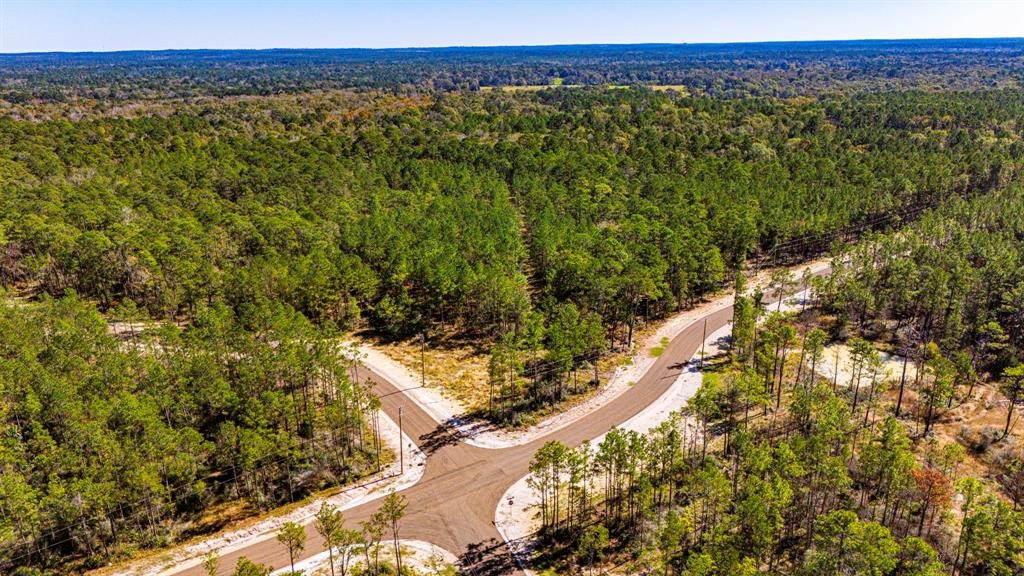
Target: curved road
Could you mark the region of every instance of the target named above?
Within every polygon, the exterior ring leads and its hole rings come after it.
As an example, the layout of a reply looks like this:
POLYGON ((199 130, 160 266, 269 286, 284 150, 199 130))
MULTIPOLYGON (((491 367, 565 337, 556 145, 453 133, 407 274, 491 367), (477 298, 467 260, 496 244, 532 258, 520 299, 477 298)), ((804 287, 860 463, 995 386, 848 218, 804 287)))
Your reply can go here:
MULTIPOLYGON (((419 482, 400 492, 406 496, 408 507, 400 528, 400 538, 428 541, 459 555, 463 571, 471 575, 518 573, 515 564, 493 522, 498 505, 507 488, 527 474, 529 462, 537 449, 546 441, 557 440, 571 447, 598 436, 637 414, 667 391, 701 346, 703 319, 707 318, 707 334, 712 333, 731 321, 732 309, 731 305, 696 319, 674 338, 659 358, 637 383, 612 401, 577 421, 531 443, 504 449, 479 448, 461 442, 449 429, 434 420, 392 384, 371 370, 368 378, 372 380, 387 415, 396 421, 401 406, 405 431, 427 454, 424 473, 419 482)), ((220 574, 230 574, 240 556, 277 568, 287 566, 288 558, 284 547, 272 537, 223 555, 220 559, 220 574)), ((344 511, 346 527, 354 528, 373 513, 381 503, 379 498, 344 511)), ((322 539, 311 525, 306 525, 307 541, 302 559, 324 551, 322 539)), ((205 576, 200 565, 174 573, 186 576, 205 576)))

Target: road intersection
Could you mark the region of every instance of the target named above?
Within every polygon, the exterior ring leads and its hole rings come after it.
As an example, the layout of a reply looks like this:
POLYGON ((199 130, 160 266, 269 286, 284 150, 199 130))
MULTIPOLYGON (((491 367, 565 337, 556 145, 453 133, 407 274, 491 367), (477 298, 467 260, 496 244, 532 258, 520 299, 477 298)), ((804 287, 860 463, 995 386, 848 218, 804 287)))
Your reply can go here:
MULTIPOLYGON (((401 491, 409 502, 400 530, 400 537, 433 543, 457 554, 463 571, 472 575, 510 574, 519 572, 494 523, 496 507, 508 487, 527 474, 530 461, 537 448, 553 439, 572 447, 598 436, 634 416, 665 393, 686 367, 687 362, 700 348, 706 318, 708 334, 728 324, 732 315, 732 307, 723 307, 696 318, 672 340, 661 355, 635 385, 605 405, 573 423, 526 444, 502 449, 492 449, 473 446, 463 441, 455 429, 437 421, 408 397, 395 383, 373 371, 372 365, 359 372, 370 380, 386 414, 396 421, 401 409, 404 431, 426 454, 425 469, 419 482, 401 491)), ((278 568, 288 564, 287 553, 279 542, 270 536, 220 556, 221 573, 229 575, 240 556, 278 568)), ((355 528, 378 508, 380 498, 345 510, 346 526, 355 528)), ((306 526, 307 542, 302 558, 320 553, 324 549, 321 537, 310 524, 306 526)), ((164 573, 186 576, 204 576, 201 566, 190 566, 164 573)))
MULTIPOLYGON (((557 440, 570 447, 595 438, 628 421, 666 394, 701 348, 702 340, 731 323, 733 311, 731 301, 727 304, 716 306, 695 317, 673 337, 660 355, 634 385, 592 412, 543 436, 518 445, 494 448, 471 444, 461 435, 457 427, 441 422, 411 398, 410 391, 367 365, 359 373, 381 400, 381 408, 389 418, 397 421, 401 412, 404 431, 426 455, 420 480, 399 490, 409 503, 399 531, 401 539, 428 542, 458 555, 461 572, 474 576, 523 573, 495 525, 495 513, 508 488, 528 474, 529 463, 538 448, 548 441, 557 440)), ((250 543, 236 547, 220 555, 219 574, 230 574, 240 557, 277 568, 288 565, 287 552, 271 533, 250 543)), ((344 510, 346 526, 355 529, 379 507, 382 499, 376 498, 344 510)), ((305 549, 296 560, 305 559, 324 552, 323 540, 310 523, 305 524, 307 540, 305 549)), ((203 569, 195 562, 161 572, 161 576, 205 576, 203 569)), ((777 302, 776 293, 769 291, 763 301, 769 305, 777 302)), ((828 273, 828 265, 821 265, 813 275, 828 273)))

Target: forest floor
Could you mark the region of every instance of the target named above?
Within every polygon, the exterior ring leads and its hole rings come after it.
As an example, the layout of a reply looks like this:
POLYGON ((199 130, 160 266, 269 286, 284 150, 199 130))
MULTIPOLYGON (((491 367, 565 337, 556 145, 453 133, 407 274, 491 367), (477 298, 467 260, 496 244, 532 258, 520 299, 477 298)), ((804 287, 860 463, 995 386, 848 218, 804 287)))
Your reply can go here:
MULTIPOLYGON (((1006 418, 1005 402, 990 383, 978 383, 969 397, 954 400, 950 408, 940 411, 933 426, 933 432, 926 438, 920 438, 923 418, 923 409, 912 386, 917 373, 913 362, 907 364, 903 420, 910 428, 915 440, 915 453, 920 462, 925 463, 938 456, 942 447, 956 442, 966 448, 963 461, 956 467, 955 478, 970 476, 983 480, 999 493, 998 473, 992 462, 994 452, 1019 448, 1019 441, 1013 435, 992 445, 987 451, 975 452, 965 439, 965 432, 1001 430, 1006 418)), ((541 526, 538 496, 529 485, 527 476, 510 486, 495 510, 495 525, 523 564, 528 564, 540 548, 536 536, 541 526)), ((689 361, 691 368, 683 373, 664 395, 633 418, 622 424, 620 428, 644 432, 668 418, 670 413, 684 407, 700 385, 702 374, 697 368, 699 353, 689 361)), ((846 344, 834 343, 829 345, 818 367, 819 378, 830 382, 835 381, 840 388, 850 387, 852 380, 850 349, 846 344)), ((882 352, 888 387, 883 400, 884 408, 879 408, 872 418, 880 419, 892 412, 903 367, 903 356, 882 352)), ((731 325, 727 325, 707 338, 705 344, 707 352, 706 361, 714 363, 726 352, 731 325)), ((781 309, 786 312, 802 309, 806 293, 802 292, 786 300, 781 309)), ((606 573, 627 574, 636 573, 634 563, 627 563, 606 573)), ((794 373, 799 354, 795 353, 790 356, 789 364, 794 373)), ((951 514, 960 514, 955 502, 950 509, 951 514)), ((686 434, 696 430, 687 422, 686 434)), ((967 395, 965 387, 957 394, 967 395)), ((591 442, 600 443, 599 436, 591 442)), ((531 575, 537 572, 526 570, 531 575)))
MULTIPOLYGON (((817 367, 817 372, 823 377, 835 382, 839 386, 847 387, 852 383, 854 376, 852 368, 854 364, 850 352, 850 346, 845 343, 834 342, 825 346, 821 359, 817 367)), ((891 382, 895 381, 897 387, 901 376, 903 365, 903 357, 880 350, 880 356, 884 366, 884 378, 891 382)), ((916 376, 916 365, 912 362, 908 362, 906 369, 906 382, 913 382, 916 376)), ((867 384, 868 378, 865 374, 862 380, 867 384)))
MULTIPOLYGON (((524 430, 495 430, 460 417, 465 412, 459 403, 447 397, 445 387, 423 387, 414 370, 396 361, 375 346, 364 344, 361 348, 364 362, 395 383, 429 414, 444 422, 449 421, 465 436, 468 443, 484 447, 497 448, 522 444, 566 426, 601 407, 629 388, 653 363, 666 338, 671 339, 702 314, 732 305, 732 294, 718 296, 662 322, 649 325, 640 331, 629 362, 622 362, 606 386, 594 396, 543 422, 524 430)), ((413 448, 407 462, 406 473, 399 476, 394 463, 373 481, 315 496, 259 517, 241 520, 214 537, 197 538, 166 550, 154 552, 140 561, 99 570, 96 574, 128 574, 134 576, 157 576, 173 566, 176 570, 200 564, 205 553, 214 550, 222 554, 273 538, 280 525, 288 521, 302 522, 309 519, 325 500, 344 510, 375 498, 392 489, 399 490, 416 483, 423 472, 424 454, 413 448)), ((646 430, 664 420, 670 412, 681 409, 700 385, 700 374, 693 369, 684 373, 660 399, 623 425, 628 429, 646 430)), ((382 436, 390 449, 397 451, 398 426, 385 417, 381 417, 382 436)), ((709 336, 708 354, 715 353, 715 341, 728 334, 728 327, 709 336)), ((827 267, 827 260, 811 265, 812 270, 827 267)), ((765 273, 751 280, 759 283, 768 277, 765 273)), ((409 438, 405 437, 406 446, 416 446, 409 438)))
MULTIPOLYGON (((177 571, 201 563, 205 554, 215 552, 219 555, 249 546, 256 542, 276 538, 276 532, 284 522, 307 523, 325 501, 343 510, 377 498, 393 490, 401 490, 418 482, 423 473, 426 456, 406 434, 402 436, 406 446, 405 470, 399 471, 399 462, 392 457, 382 471, 348 486, 332 489, 262 515, 238 521, 214 536, 202 535, 168 549, 155 551, 146 556, 99 569, 89 573, 95 576, 117 575, 122 576, 158 576, 173 569, 177 571)), ((379 412, 379 425, 381 438, 391 455, 399 451, 399 427, 382 412, 379 412)))
MULTIPOLYGON (((436 415, 448 415, 438 421, 446 421, 452 416, 466 413, 486 406, 488 398, 488 367, 490 356, 486 350, 479 348, 476 342, 458 339, 445 339, 439 342, 430 341, 426 347, 421 347, 418 338, 385 343, 361 338, 356 341, 366 356, 364 361, 376 369, 380 365, 387 369, 384 373, 395 381, 403 384, 402 388, 419 388, 423 384, 429 389, 437 392, 447 405, 440 406, 445 412, 428 411, 436 415)), ((439 398, 429 398, 430 403, 441 403, 439 398)))
MULTIPOLYGON (((950 444, 960 444, 964 449, 963 461, 957 466, 957 477, 971 476, 985 482, 997 493, 1002 491, 991 459, 995 451, 1018 449, 1019 442, 1014 434, 1003 440, 1001 434, 1006 421, 1007 406, 1005 400, 990 382, 979 382, 970 390, 959 388, 951 404, 946 407, 938 409, 928 437, 922 437, 927 408, 915 387, 917 369, 915 362, 907 362, 901 418, 915 442, 915 453, 920 462, 926 463, 935 450, 950 444)), ((820 377, 841 387, 849 387, 853 381, 852 360, 849 346, 844 343, 831 343, 826 348, 817 370, 820 377)), ((885 379, 888 384, 881 400, 885 407, 877 409, 875 417, 880 419, 893 413, 898 397, 898 390, 903 368, 903 356, 879 351, 885 367, 885 379)), ((958 509, 954 506, 951 513, 958 514, 958 509)), ((861 386, 868 385, 866 376, 861 386)))

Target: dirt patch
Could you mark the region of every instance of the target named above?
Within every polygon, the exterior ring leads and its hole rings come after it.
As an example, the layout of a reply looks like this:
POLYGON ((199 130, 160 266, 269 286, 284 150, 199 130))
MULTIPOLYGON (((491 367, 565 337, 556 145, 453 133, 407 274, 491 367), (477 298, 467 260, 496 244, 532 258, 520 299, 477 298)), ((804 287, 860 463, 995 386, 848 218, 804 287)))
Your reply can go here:
MULTIPOLYGON (((446 343, 443 347, 421 351, 418 339, 396 344, 371 343, 364 339, 358 343, 363 362, 391 380, 440 423, 447 423, 457 430, 467 443, 481 447, 499 449, 526 443, 574 422, 606 404, 631 387, 656 362, 658 354, 653 352, 705 315, 733 304, 732 293, 722 292, 667 319, 642 325, 637 329, 633 350, 610 354, 598 362, 601 384, 585 394, 579 394, 558 405, 533 415, 534 424, 518 429, 502 429, 488 422, 469 418, 465 415, 486 402, 488 387, 487 367, 490 357, 476 346, 446 343), (456 367, 461 358, 471 362, 471 367, 456 367), (466 403, 466 398, 477 398, 476 405, 466 403), (460 387, 476 393, 456 393, 460 387), (427 378, 422 377, 423 361, 427 378), (432 366, 435 358, 444 359, 432 366)), ((789 268, 796 279, 806 269, 818 274, 829 266, 830 260, 824 258, 789 268)), ((781 308, 785 311, 804 307, 807 296, 805 289, 786 299, 781 308)), ((766 269, 750 275, 750 286, 768 287, 772 271, 766 269)))
MULTIPOLYGON (((927 408, 914 384, 917 374, 915 363, 911 361, 906 364, 905 388, 902 403, 901 419, 915 439, 915 457, 924 466, 930 455, 948 445, 958 444, 964 448, 963 461, 956 465, 954 479, 970 476, 982 481, 997 493, 1004 491, 993 470, 990 453, 1008 441, 1000 438, 1006 419, 1007 408, 1005 400, 990 383, 977 383, 972 390, 961 386, 950 404, 938 410, 927 437, 922 437, 927 408)), ((848 387, 853 379, 850 347, 845 344, 834 343, 827 346, 818 368, 819 375, 840 387, 848 387)), ((896 402, 903 366, 903 356, 880 352, 890 386, 884 397, 887 408, 876 412, 892 414, 896 402)), ((955 505, 951 513, 958 514, 955 505)))

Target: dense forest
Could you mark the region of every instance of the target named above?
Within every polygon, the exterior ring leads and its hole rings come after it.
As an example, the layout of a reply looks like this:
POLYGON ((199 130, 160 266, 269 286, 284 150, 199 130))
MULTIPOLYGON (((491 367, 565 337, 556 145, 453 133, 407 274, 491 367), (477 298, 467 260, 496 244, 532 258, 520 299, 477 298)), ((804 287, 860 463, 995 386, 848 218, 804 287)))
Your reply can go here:
MULTIPOLYGON (((637 552, 661 546, 670 573, 736 574, 752 566, 824 574, 794 551, 852 545, 835 535, 855 530, 883 533, 921 571, 939 561, 976 574, 1013 574, 1012 550, 985 551, 1011 569, 999 571, 975 549, 950 554, 946 505, 920 504, 911 477, 925 469, 901 459, 898 479, 873 475, 866 452, 876 436, 907 452, 908 418, 927 430, 980 382, 1004 382, 1007 397, 1021 397, 1016 371, 1024 334, 1019 183, 1024 147, 1024 94, 1019 89, 1020 40, 744 45, 356 51, 191 52, 0 56, 0 543, 0 571, 15 566, 66 574, 215 529, 206 513, 234 501, 255 513, 379 471, 384 460, 374 415, 379 402, 357 381, 352 355, 338 345, 339 336, 361 329, 380 339, 465 337, 489 352, 490 419, 514 426, 539 406, 551 407, 587 386, 594 361, 610 350, 629 350, 640 326, 678 311, 731 284, 738 271, 757 263, 806 258, 865 234, 816 288, 813 310, 828 320, 773 318, 737 334, 734 357, 695 405, 728 441, 685 446, 677 421, 649 438, 610 435, 608 442, 635 446, 631 456, 550 449, 548 470, 590 457, 607 476, 604 523, 620 544, 637 552), (816 321, 832 340, 862 338, 904 353, 919 369, 890 425, 877 392, 850 400, 785 357, 816 321), (481 91, 478 87, 549 83, 587 85, 539 91, 481 91), (607 84, 680 84, 689 90, 610 89, 607 84), (819 540, 818 519, 831 522, 832 541, 819 540), (664 525, 687 521, 693 525, 666 536, 664 525)), ((967 543, 1019 541, 1019 515, 986 487, 964 513, 986 515, 967 543)), ((567 503, 555 502, 546 523, 584 538, 596 556, 602 534, 590 524, 596 504, 574 484, 567 503)), ((991 465, 1013 486, 1021 456, 991 453, 991 465)))
POLYGON ((813 298, 796 313, 780 314, 762 304, 762 294, 739 292, 729 355, 717 359, 685 411, 692 425, 678 415, 645 434, 614 429, 599 442, 571 449, 552 441, 537 452, 531 466, 533 487, 539 495, 546 543, 539 561, 559 566, 601 564, 610 554, 626 571, 708 576, 741 574, 970 575, 1020 574, 1024 567, 1024 513, 1021 509, 1024 451, 1010 435, 1015 404, 1024 401, 1021 259, 1024 255, 1024 195, 1016 188, 968 201, 954 201, 899 232, 870 237, 835 256, 830 274, 814 280, 813 298), (972 426, 969 420, 945 415, 982 400, 981 388, 1000 387, 1009 404, 1005 425, 972 426), (851 347, 852 380, 842 387, 823 369, 829 340, 846 340, 851 347), (917 370, 886 375, 880 355, 884 348, 902 351, 917 370), (936 432, 937 427, 959 428, 956 439, 936 432), (991 475, 977 474, 973 462, 984 462, 991 475))
POLYGON ((500 419, 517 421, 522 410, 561 399, 566 388, 550 378, 516 379, 525 363, 533 375, 553 365, 573 369, 607 348, 631 344, 637 320, 664 316, 717 287, 747 258, 797 238, 821 237, 907 207, 928 206, 951 195, 969 195, 1003 187, 1016 177, 1021 150, 1021 94, 1010 91, 932 94, 915 92, 799 100, 695 98, 649 91, 591 89, 525 94, 449 94, 430 99, 340 95, 197 105, 168 115, 35 121, 0 119, 3 148, 0 282, 58 295, 69 289, 107 309, 128 301, 155 318, 189 322, 208 306, 226 306, 244 329, 253 330, 283 301, 317 325, 348 329, 366 323, 392 338, 454 329, 497 342, 500 419), (560 316, 566 324, 604 325, 608 333, 586 329, 586 338, 556 346, 559 330, 544 331, 560 316))
POLYGON ((388 98, 348 120, 332 113, 333 100, 263 101, 204 107, 163 117, 105 118, 78 122, 1 120, 4 260, 0 261, 0 278, 5 286, 27 282, 52 295, 71 288, 105 308, 129 300, 155 317, 192 319, 202 305, 225 304, 248 326, 258 321, 267 305, 284 300, 314 322, 346 328, 360 317, 397 336, 453 323, 470 332, 493 334, 518 327, 531 309, 567 301, 595 313, 624 341, 636 317, 671 310, 722 282, 745 258, 796 237, 826 233, 908 205, 929 205, 944 198, 1001 188, 1016 177, 1022 150, 1019 138, 1024 100, 1017 92, 927 94, 918 92, 800 101, 757 99, 733 101, 679 97, 640 90, 572 90, 529 95, 452 95, 390 107, 388 98))
POLYGON ((288 308, 279 306, 257 331, 242 328, 225 307, 206 308, 185 331, 169 325, 138 334, 133 328, 125 340, 115 337, 95 307, 71 293, 58 300, 43 298, 38 304, 0 306, 0 384, 3 442, 0 452, 0 524, 5 562, 46 566, 83 554, 84 567, 94 567, 131 546, 156 547, 181 534, 175 524, 222 500, 242 499, 257 510, 266 510, 322 488, 373 473, 381 467, 381 452, 373 416, 377 400, 350 379, 350 361, 331 337, 288 308))

